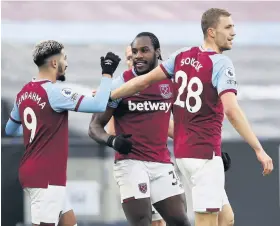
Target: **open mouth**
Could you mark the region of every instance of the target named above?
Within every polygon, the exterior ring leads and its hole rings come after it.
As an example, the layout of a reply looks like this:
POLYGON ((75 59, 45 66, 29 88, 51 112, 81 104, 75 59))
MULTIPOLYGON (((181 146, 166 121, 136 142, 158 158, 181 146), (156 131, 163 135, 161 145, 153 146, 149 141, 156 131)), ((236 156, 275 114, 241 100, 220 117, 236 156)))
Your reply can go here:
POLYGON ((138 67, 141 67, 147 64, 145 61, 138 61, 134 64, 138 67))

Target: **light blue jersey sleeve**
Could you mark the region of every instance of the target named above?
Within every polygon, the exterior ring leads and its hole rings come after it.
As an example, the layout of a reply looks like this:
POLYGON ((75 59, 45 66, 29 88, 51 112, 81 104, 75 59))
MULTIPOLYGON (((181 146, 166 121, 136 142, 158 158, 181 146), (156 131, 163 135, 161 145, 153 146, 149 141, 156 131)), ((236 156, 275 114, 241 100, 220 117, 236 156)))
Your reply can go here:
POLYGON ((228 92, 233 92, 237 95, 237 84, 235 72, 235 69, 232 62, 229 57, 226 56, 221 54, 217 54, 210 56, 210 57, 213 63, 212 79, 212 83, 215 88, 216 88, 219 95, 220 96, 225 93, 228 92))
POLYGON ((5 129, 5 133, 8 135, 17 135, 17 131, 18 131, 21 125, 21 121, 18 107, 15 100, 13 108, 10 114, 10 117, 6 125, 5 129))
POLYGON ((163 61, 161 65, 160 66, 168 77, 171 78, 174 76, 175 61, 177 56, 181 53, 187 51, 191 49, 190 47, 186 47, 182 48, 178 50, 172 54, 171 55, 167 60, 163 61))
POLYGON ((109 98, 111 92, 112 78, 102 77, 101 83, 99 89, 94 97, 86 96, 80 94, 74 91, 72 88, 68 87, 62 83, 56 83, 54 84, 50 83, 46 83, 42 85, 46 91, 48 95, 49 102, 54 111, 59 112, 68 111, 66 110, 81 112, 91 113, 100 112, 105 112, 106 108, 109 98))
MULTIPOLYGON (((114 79, 113 78, 112 86, 112 90, 116 89, 123 85, 125 82, 123 76, 123 74, 121 74, 121 75, 114 79)), ((122 99, 120 97, 119 99, 113 100, 108 102, 108 107, 115 108, 117 108, 122 99)))

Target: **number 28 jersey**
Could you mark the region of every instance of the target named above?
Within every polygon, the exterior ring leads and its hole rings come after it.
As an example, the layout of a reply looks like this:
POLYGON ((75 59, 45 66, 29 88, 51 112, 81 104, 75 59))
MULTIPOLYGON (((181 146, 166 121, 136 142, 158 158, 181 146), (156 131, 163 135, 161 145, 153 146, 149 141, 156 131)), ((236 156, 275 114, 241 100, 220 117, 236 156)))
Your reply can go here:
POLYGON ((176 158, 188 158, 211 159, 214 155, 221 156, 221 132, 224 115, 223 108, 220 98, 220 96, 227 92, 232 92, 237 94, 237 84, 233 65, 230 59, 224 55, 215 52, 211 50, 204 50, 200 47, 192 47, 190 48, 184 48, 176 52, 167 60, 163 62, 160 66, 167 76, 173 80, 175 99, 173 107, 174 127, 174 154, 176 158))

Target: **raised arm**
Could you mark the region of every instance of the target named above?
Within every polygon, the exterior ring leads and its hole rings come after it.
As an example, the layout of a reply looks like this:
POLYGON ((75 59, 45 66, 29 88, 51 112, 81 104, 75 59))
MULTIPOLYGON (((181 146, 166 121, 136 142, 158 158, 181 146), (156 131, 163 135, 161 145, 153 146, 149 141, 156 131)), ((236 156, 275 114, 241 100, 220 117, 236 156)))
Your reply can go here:
POLYGON ((73 111, 90 113, 99 112, 105 112, 106 108, 108 102, 111 89, 112 79, 107 77, 103 77, 100 85, 99 90, 94 97, 81 95, 81 94, 76 92, 72 89, 62 83, 56 84, 47 83, 42 85, 45 89, 47 93, 50 104, 54 111, 59 112, 68 111, 66 110, 73 111))
POLYGON ((164 61, 158 66, 154 69, 148 73, 144 75, 138 76, 136 78, 132 79, 119 88, 113 91, 112 90, 111 97, 112 99, 116 99, 130 96, 136 93, 145 89, 154 83, 165 79, 168 78, 172 78, 174 75, 175 62, 176 58, 181 52, 185 51, 190 48, 189 47, 185 47, 181 49, 180 49, 171 55, 168 59, 164 61))
POLYGON ((158 66, 150 72, 144 75, 138 76, 130 80, 123 85, 119 88, 111 92, 111 99, 116 99, 131 96, 136 93, 145 89, 152 84, 158 81, 163 80, 167 78, 164 72, 160 66, 158 66))

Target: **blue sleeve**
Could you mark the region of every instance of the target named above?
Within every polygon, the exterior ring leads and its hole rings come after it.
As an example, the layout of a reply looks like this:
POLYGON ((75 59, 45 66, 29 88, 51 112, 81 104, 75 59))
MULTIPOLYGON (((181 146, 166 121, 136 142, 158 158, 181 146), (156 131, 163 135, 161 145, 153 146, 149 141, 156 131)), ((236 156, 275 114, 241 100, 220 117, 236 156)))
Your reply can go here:
MULTIPOLYGON (((123 76, 123 74, 117 77, 118 78, 113 79, 112 86, 112 90, 116 89, 123 85, 125 82, 123 76)), ((108 102, 108 107, 115 108, 117 108, 122 99, 121 98, 119 99, 113 100, 108 102)))
POLYGON ((21 124, 15 122, 10 118, 7 123, 5 129, 5 133, 8 135, 18 136, 22 136, 23 134, 23 129, 21 124))
POLYGON ((15 135, 16 130, 17 131, 21 124, 20 116, 18 107, 15 100, 13 108, 10 114, 10 118, 7 123, 5 129, 5 133, 8 135, 15 135))
POLYGON ((172 78, 174 76, 175 60, 178 54, 179 55, 181 53, 190 49, 190 47, 186 47, 181 49, 180 49, 175 52, 172 54, 171 55, 168 59, 162 62, 161 67, 169 78, 172 78))
POLYGON ((10 119, 16 123, 21 124, 21 121, 19 112, 18 105, 17 105, 15 100, 13 107, 13 108, 10 114, 10 119))
POLYGON ((62 83, 56 84, 46 83, 44 87, 48 94, 48 98, 51 106, 56 112, 68 111, 66 110, 74 111, 90 113, 99 112, 105 112, 106 108, 109 98, 111 90, 112 78, 102 77, 100 88, 100 90, 96 93, 95 97, 91 97, 85 96, 73 91, 70 87, 65 87, 62 83))
POLYGON ((217 54, 210 56, 210 57, 213 63, 212 79, 212 83, 213 85, 217 90, 219 96, 220 96, 224 93, 229 92, 233 92, 237 95, 237 84, 235 72, 235 69, 233 65, 231 60, 226 56, 221 54, 217 54))

